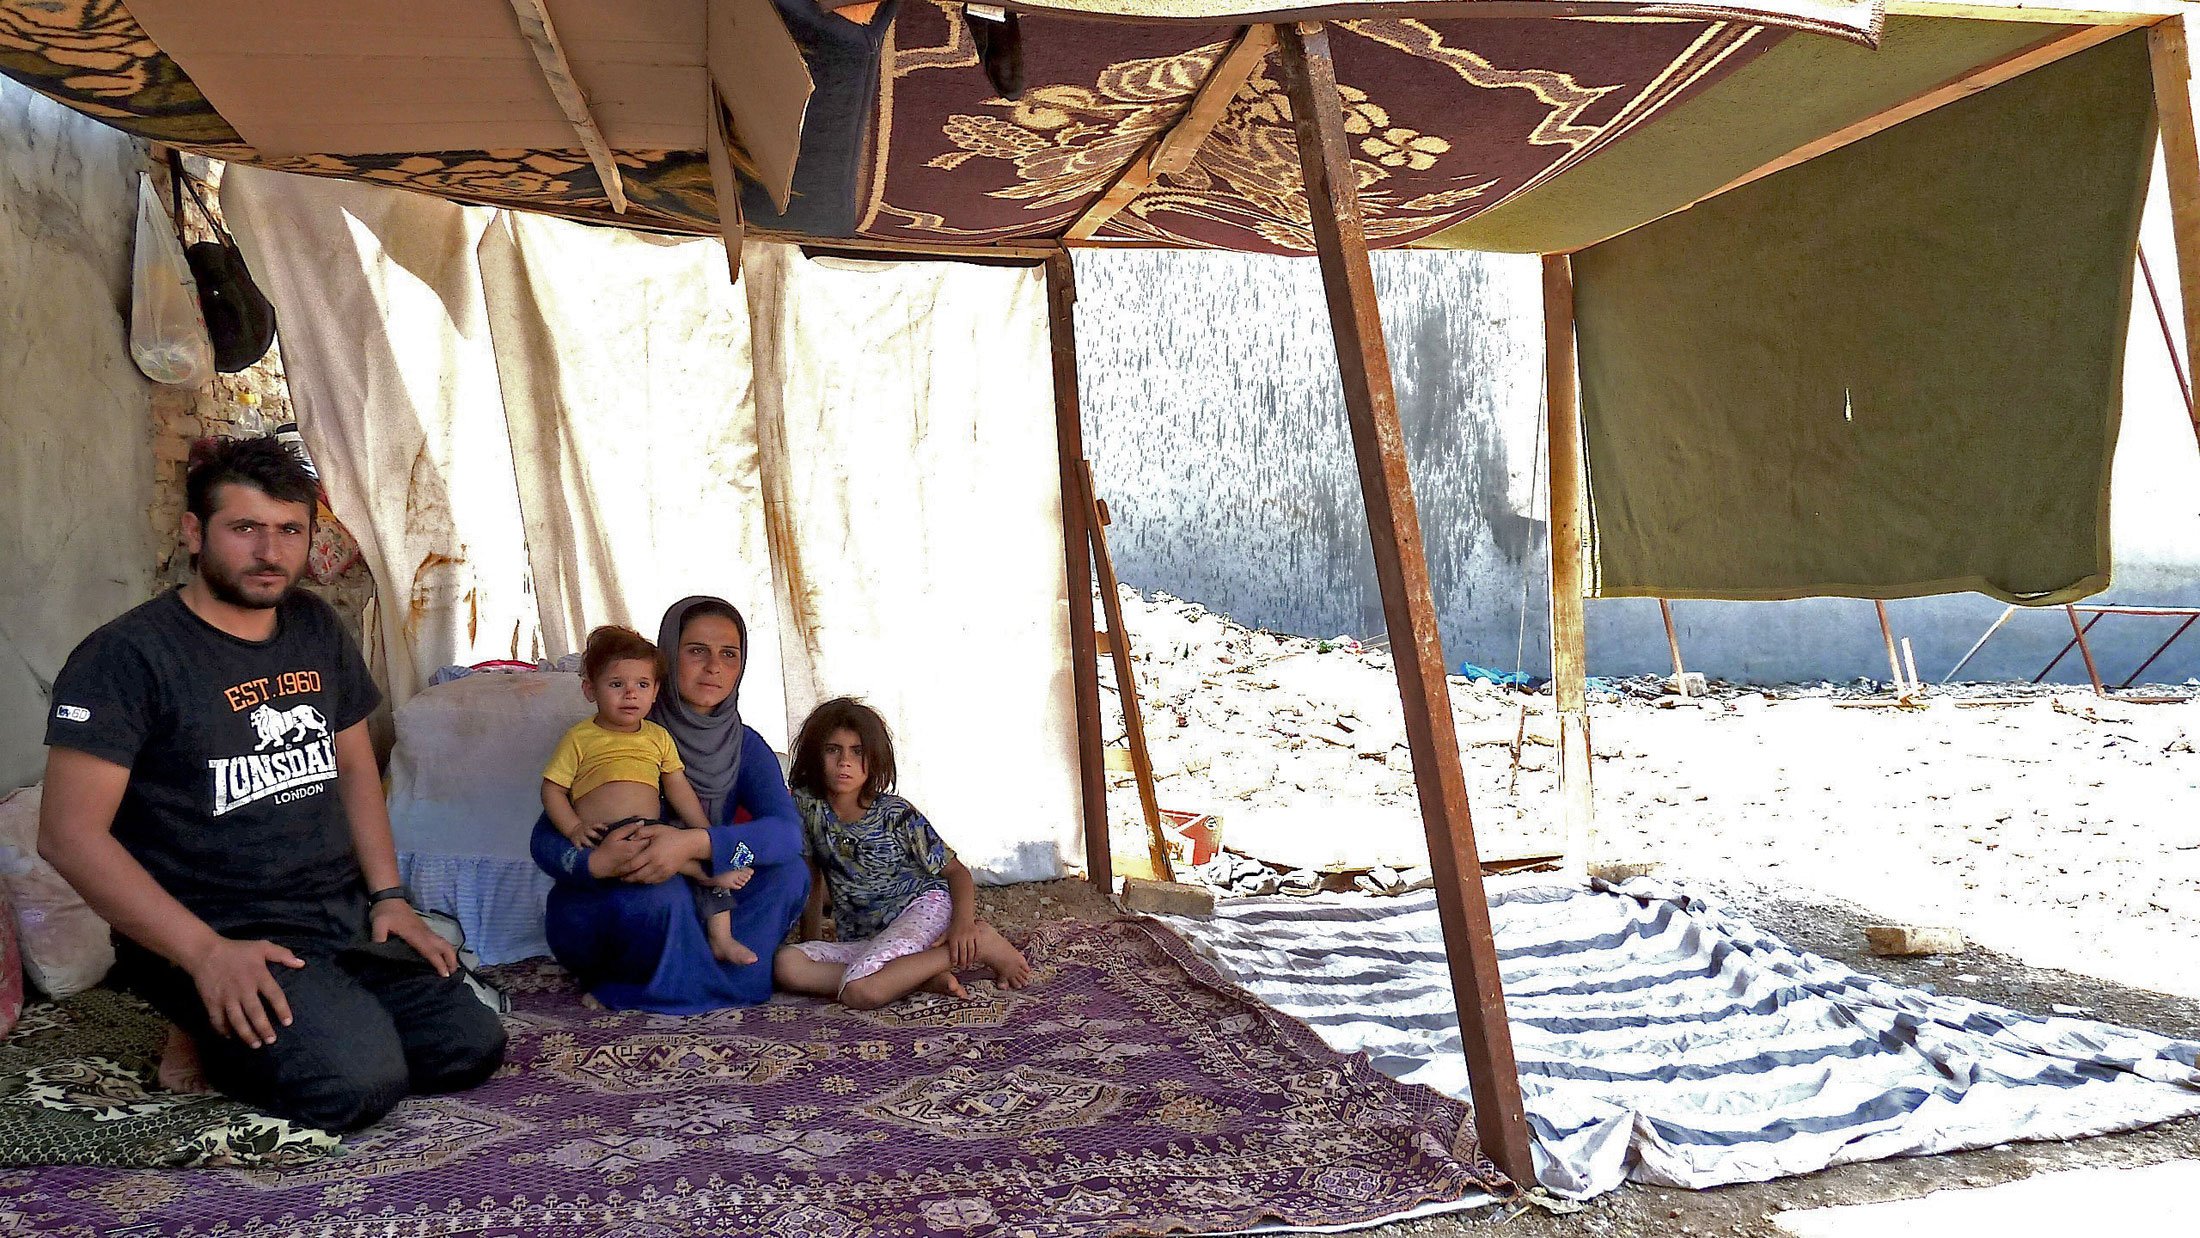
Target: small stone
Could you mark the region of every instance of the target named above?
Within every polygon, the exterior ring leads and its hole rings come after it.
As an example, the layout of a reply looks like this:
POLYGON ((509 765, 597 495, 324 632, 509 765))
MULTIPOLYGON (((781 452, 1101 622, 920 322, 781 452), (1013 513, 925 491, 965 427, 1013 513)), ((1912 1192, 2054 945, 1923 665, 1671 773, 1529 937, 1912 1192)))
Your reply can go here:
POLYGON ((1882 956, 1900 956, 1962 953, 1965 949, 1965 942, 1960 930, 1950 927, 1911 926, 1905 925, 1869 925, 1864 930, 1867 946, 1871 953, 1882 956))
POLYGON ((1149 914, 1205 918, 1213 915, 1215 904, 1214 894, 1204 887, 1136 878, 1126 878, 1120 901, 1127 910, 1149 914))

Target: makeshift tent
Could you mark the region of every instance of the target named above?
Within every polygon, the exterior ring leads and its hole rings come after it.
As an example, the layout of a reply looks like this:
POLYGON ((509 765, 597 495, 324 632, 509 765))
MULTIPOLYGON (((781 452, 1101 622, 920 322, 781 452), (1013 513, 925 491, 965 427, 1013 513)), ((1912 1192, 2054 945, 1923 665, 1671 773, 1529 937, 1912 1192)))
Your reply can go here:
MULTIPOLYGON (((1563 769, 1577 857, 1588 817, 1580 614, 1585 551, 1610 590, 1765 596, 1850 591, 1884 596, 1977 584, 2028 602, 2067 597, 2099 583, 2101 489, 2118 410, 2109 344, 2128 309, 2131 241, 2149 134, 2136 42, 2145 39, 2172 191, 2189 340, 2200 309, 2200 192, 2183 21, 2165 0, 2099 0, 2086 12, 1921 0, 1879 3, 1352 0, 1292 8, 1244 0, 1018 0, 979 44, 977 10, 917 1, 818 8, 807 0, 393 2, 0 0, 0 71, 135 133, 236 161, 649 229, 774 237, 829 251, 1048 261, 1060 478, 1070 494, 1079 468, 1070 247, 1109 244, 1212 246, 1320 256, 1485 1145, 1508 1173, 1529 1174, 1528 1149, 1367 252, 1370 245, 1490 246, 1552 255, 1546 260, 1555 650, 1563 769), (1710 451, 1747 467, 1715 509, 1670 477, 1671 464, 1710 451), (1959 426, 1920 462, 1916 425, 1959 426), (1901 519, 1878 517, 1899 490, 1901 519)), ((1063 520, 1088 868, 1109 873, 1085 529, 1071 503, 1063 520)))

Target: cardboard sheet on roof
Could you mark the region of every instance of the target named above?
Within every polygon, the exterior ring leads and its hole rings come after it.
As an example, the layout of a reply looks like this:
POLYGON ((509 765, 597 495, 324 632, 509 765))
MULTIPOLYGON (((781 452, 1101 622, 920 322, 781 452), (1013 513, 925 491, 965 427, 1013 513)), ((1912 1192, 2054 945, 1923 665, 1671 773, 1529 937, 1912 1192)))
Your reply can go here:
MULTIPOLYGON (((135 0, 129 10, 156 44, 184 70, 222 117, 262 156, 402 154, 460 150, 575 150, 580 142, 552 94, 508 0, 135 0)), ((733 117, 735 135, 767 188, 780 200, 788 193, 810 82, 802 57, 770 0, 623 0, 618 4, 559 4, 549 10, 560 42, 599 128, 615 151, 704 151, 712 78, 733 117)))
MULTIPOLYGON (((572 149, 579 144, 543 77, 508 0, 220 0, 136 0, 130 8, 153 40, 179 64, 242 137, 263 155, 368 154, 478 149, 572 149)), ((607 142, 623 149, 703 149, 703 8, 700 0, 626 0, 618 5, 562 5, 552 11, 558 34, 607 142)))
MULTIPOLYGON (((706 61, 711 79, 732 120, 733 137, 739 142, 756 179, 769 191, 778 210, 787 210, 805 112, 814 87, 801 52, 771 0, 709 0, 706 36, 706 61)), ((720 203, 728 201, 720 189, 720 203)))

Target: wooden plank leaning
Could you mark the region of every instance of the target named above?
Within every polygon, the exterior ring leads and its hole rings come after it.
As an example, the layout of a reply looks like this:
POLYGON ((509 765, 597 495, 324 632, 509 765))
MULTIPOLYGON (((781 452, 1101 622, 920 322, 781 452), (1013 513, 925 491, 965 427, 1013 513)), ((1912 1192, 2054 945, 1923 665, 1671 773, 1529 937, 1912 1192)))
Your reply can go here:
POLYGON ((1074 333, 1075 278, 1067 251, 1055 251, 1046 262, 1065 565, 1077 738, 1080 795, 1087 878, 1104 893, 1112 892, 1113 873, 1109 839, 1092 592, 1091 545, 1085 494, 1080 398, 1077 379, 1074 333))
POLYGON ((1329 42, 1320 22, 1277 26, 1308 204, 1333 330, 1347 412, 1374 550, 1378 581, 1399 685, 1450 972, 1468 1064, 1477 1131, 1485 1154, 1523 1186, 1535 1181, 1519 1081, 1474 837, 1421 530, 1408 470, 1389 361, 1382 333, 1356 183, 1329 42))
POLYGON ((1142 817, 1146 827, 1149 867, 1155 880, 1172 883, 1178 880, 1162 826, 1154 770, 1144 729, 1129 636, 1123 618, 1119 588, 1105 531, 1110 519, 1106 505, 1098 498, 1089 461, 1080 461, 1083 504, 1107 627, 1107 641, 1142 817))

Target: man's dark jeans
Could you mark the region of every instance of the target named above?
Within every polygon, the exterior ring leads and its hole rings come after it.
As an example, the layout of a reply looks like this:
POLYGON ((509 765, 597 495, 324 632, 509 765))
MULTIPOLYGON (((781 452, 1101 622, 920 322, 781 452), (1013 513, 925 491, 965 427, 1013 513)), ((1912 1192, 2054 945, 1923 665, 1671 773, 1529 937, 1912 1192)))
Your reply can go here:
POLYGON ((293 1022, 261 1049, 213 1032, 194 983, 187 973, 140 949, 118 942, 124 957, 117 977, 197 1041, 207 1081, 225 1094, 283 1117, 334 1132, 355 1129, 377 1121, 408 1094, 463 1090, 485 1081, 502 1061, 506 1038, 498 1016, 479 1001, 459 976, 441 977, 408 944, 395 940, 336 948, 324 941, 275 938, 306 962, 305 968, 270 967, 290 1005, 293 1022))

